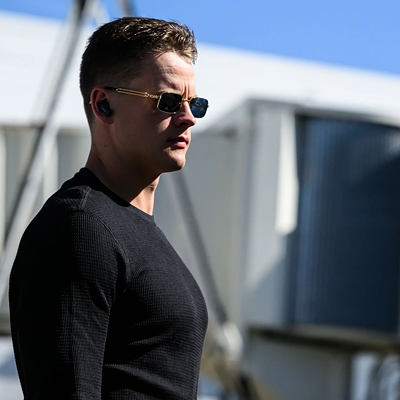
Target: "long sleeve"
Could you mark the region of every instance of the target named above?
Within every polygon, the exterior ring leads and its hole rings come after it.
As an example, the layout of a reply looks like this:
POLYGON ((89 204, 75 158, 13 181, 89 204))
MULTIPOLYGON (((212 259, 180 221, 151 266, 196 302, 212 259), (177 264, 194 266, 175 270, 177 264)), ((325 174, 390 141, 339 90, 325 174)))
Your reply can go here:
POLYGON ((124 269, 127 261, 118 243, 105 226, 95 217, 83 212, 69 212, 57 221, 34 221, 27 230, 22 240, 10 279, 10 313, 15 354, 25 400, 66 399, 101 399, 102 371, 110 313, 119 287, 124 284, 124 269))

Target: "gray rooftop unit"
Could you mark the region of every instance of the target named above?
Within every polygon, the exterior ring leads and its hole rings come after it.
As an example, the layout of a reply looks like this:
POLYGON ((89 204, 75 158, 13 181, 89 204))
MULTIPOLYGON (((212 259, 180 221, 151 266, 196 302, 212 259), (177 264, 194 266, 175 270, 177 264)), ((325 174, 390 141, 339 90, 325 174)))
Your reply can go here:
POLYGON ((396 335, 398 331, 399 315, 400 206, 400 128, 374 123, 310 117, 299 117, 296 132, 298 143, 298 165, 300 188, 298 221, 293 248, 289 255, 292 264, 295 284, 293 300, 293 323, 341 327, 396 335))

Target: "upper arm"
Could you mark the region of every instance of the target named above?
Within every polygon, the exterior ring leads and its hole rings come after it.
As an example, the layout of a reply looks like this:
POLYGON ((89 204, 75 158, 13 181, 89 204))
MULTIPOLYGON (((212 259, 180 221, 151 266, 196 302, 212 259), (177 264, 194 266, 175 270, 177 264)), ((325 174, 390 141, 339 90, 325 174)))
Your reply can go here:
POLYGON ((18 367, 26 399, 45 398, 73 399, 88 398, 101 398, 101 384, 102 366, 110 314, 119 288, 123 284, 125 261, 124 255, 118 243, 103 223, 92 216, 81 212, 76 212, 67 215, 56 224, 49 225, 47 232, 39 232, 34 225, 22 242, 14 266, 10 281, 10 308, 13 338, 18 367))

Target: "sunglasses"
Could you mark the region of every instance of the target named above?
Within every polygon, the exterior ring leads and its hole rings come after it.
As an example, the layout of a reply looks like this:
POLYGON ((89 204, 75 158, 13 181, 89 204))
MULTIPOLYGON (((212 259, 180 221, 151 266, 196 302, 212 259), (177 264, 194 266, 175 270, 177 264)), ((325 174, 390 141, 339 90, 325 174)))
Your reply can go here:
POLYGON ((188 102, 190 109, 192 113, 195 118, 202 118, 205 116, 208 106, 208 100, 203 98, 198 97, 194 97, 187 99, 183 98, 183 96, 179 94, 167 92, 162 93, 159 95, 152 95, 146 92, 141 92, 123 88, 105 87, 105 89, 110 90, 114 90, 122 94, 126 94, 144 97, 153 99, 157 101, 157 109, 162 112, 170 114, 176 114, 181 106, 183 102, 188 102))

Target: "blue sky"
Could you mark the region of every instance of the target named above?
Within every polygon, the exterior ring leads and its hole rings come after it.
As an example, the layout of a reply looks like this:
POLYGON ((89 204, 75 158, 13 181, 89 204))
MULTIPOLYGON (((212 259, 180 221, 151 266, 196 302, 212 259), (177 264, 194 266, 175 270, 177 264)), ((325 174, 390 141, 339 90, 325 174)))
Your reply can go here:
MULTIPOLYGON (((135 0, 133 4, 138 15, 174 20, 186 23, 194 30, 198 41, 239 48, 266 53, 384 72, 400 75, 400 21, 400 0, 249 0, 245 1, 233 0, 203 0, 199 1, 163 0, 135 0)), ((64 18, 72 2, 65 0, 0 0, 0 9, 60 19, 64 18)), ((118 1, 106 0, 105 3, 112 18, 122 16, 118 1)))

